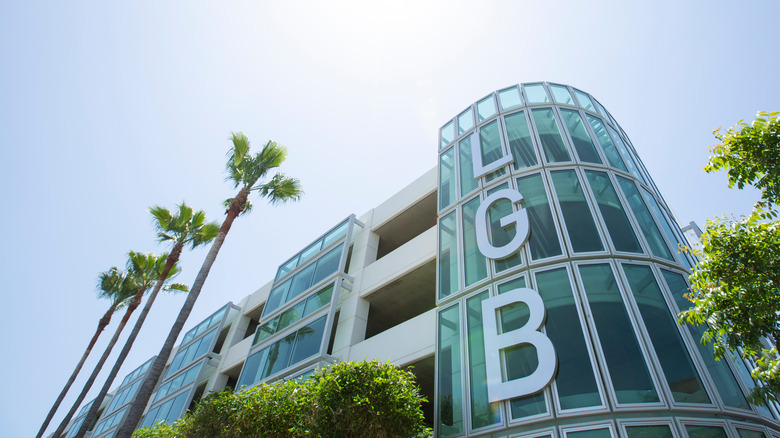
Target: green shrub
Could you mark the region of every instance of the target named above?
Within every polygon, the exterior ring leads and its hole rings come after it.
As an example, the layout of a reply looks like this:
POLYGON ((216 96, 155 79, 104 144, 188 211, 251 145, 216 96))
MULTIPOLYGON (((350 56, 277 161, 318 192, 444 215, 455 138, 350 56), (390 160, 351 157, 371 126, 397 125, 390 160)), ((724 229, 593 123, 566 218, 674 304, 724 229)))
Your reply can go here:
POLYGON ((425 400, 420 396, 412 372, 402 371, 393 365, 375 362, 343 362, 318 370, 305 380, 299 381, 294 380, 261 385, 236 393, 225 391, 207 396, 184 418, 172 425, 158 425, 151 429, 135 431, 134 438, 253 438, 258 437, 281 438, 313 437, 334 438, 377 438, 430 436, 430 430, 425 426, 420 404, 425 400))

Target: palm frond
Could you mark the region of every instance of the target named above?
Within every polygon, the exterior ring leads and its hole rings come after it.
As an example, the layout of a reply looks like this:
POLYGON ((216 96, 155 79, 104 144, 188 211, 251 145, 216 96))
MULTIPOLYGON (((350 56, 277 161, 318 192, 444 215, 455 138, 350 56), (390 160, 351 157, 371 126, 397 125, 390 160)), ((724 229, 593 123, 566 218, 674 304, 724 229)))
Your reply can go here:
POLYGON ((189 288, 186 284, 180 283, 174 283, 164 286, 163 290, 167 292, 168 291, 185 292, 189 292, 189 288))
POLYGON ((191 246, 193 249, 199 246, 207 243, 212 241, 216 237, 219 232, 220 228, 219 224, 215 222, 211 222, 204 225, 200 226, 197 233, 193 237, 191 241, 191 246))
POLYGON ((299 180, 295 178, 288 177, 281 173, 277 173, 270 180, 265 183, 261 184, 256 187, 261 197, 267 198, 269 203, 273 205, 299 200, 303 193, 299 180))
POLYGON ((183 202, 179 206, 179 214, 175 218, 175 228, 181 228, 185 227, 188 223, 192 219, 194 212, 192 207, 183 202))
POLYGON ((173 217, 170 211, 163 207, 156 205, 149 208, 149 211, 152 215, 155 220, 154 223, 155 228, 161 231, 167 230, 171 221, 173 217))

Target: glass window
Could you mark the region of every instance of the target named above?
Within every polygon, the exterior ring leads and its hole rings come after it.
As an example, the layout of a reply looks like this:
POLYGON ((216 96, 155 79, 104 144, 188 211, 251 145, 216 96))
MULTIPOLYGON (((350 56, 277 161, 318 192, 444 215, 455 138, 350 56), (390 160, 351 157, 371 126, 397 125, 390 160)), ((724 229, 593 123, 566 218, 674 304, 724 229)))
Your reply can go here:
POLYGON ((240 379, 238 383, 238 388, 246 386, 250 386, 260 381, 263 377, 263 373, 270 348, 267 347, 251 355, 246 359, 240 379))
POLYGON ((467 311, 468 347, 472 427, 476 429, 498 423, 501 419, 500 412, 500 402, 488 403, 487 376, 482 318, 481 302, 489 297, 489 291, 485 291, 467 300, 466 307, 467 311))
POLYGON ((498 92, 502 110, 507 110, 512 108, 517 107, 522 105, 522 100, 519 91, 517 87, 511 87, 498 92))
POLYGON ((292 279, 289 279, 284 282, 273 289, 271 291, 267 300, 263 313, 264 316, 268 315, 278 308, 282 303, 286 302, 287 293, 288 293, 292 279))
POLYGON ((296 336, 296 333, 292 333, 269 347, 268 359, 263 376, 265 378, 271 376, 287 367, 289 362, 292 346, 296 336))
POLYGON ((440 220, 439 227, 439 297, 443 298, 457 291, 459 287, 458 282, 458 256, 456 234, 457 236, 457 228, 455 210, 440 220))
POLYGON ((536 260, 561 255, 562 253, 558 238, 557 228, 550 209, 549 202, 541 175, 537 174, 517 179, 518 190, 523 196, 523 207, 528 211, 530 234, 528 243, 532 259, 536 260))
POLYGON ((595 112, 596 110, 587 94, 575 89, 574 92, 582 108, 595 112))
POLYGON ((334 286, 335 285, 331 285, 311 296, 307 299, 303 316, 307 316, 313 313, 317 310, 321 308, 330 303, 334 286))
POLYGON ((585 171, 588 181, 589 181, 603 219, 614 246, 617 251, 639 253, 643 252, 621 203, 617 195, 607 174, 603 172, 585 171))
POLYGON ((606 128, 602 121, 597 117, 587 114, 586 115, 590 124, 605 155, 611 167, 627 172, 627 169, 624 164, 616 147, 615 146, 606 130, 606 128))
POLYGON ((529 103, 546 103, 550 101, 544 89, 543 84, 523 84, 523 87, 528 104, 529 103))
POLYGON ((480 203, 480 199, 479 196, 464 204, 462 208, 464 257, 464 265, 465 285, 468 286, 477 282, 487 277, 487 267, 486 258, 482 255, 477 246, 476 232, 475 223, 476 213, 480 203))
POLYGON ((601 428, 599 429, 594 429, 575 431, 566 431, 564 435, 568 438, 611 438, 612 436, 608 428, 601 428))
POLYGON ((607 126, 608 130, 611 134, 613 139, 619 150, 623 156, 625 162, 628 167, 631 174, 639 180, 643 181, 643 179, 634 161, 634 160, 627 147, 618 134, 612 127, 607 126))
POLYGON ((549 163, 571 161, 570 155, 561 135, 559 128, 552 109, 546 108, 541 109, 536 109, 532 110, 534 120, 544 153, 546 161, 549 163))
POLYGON ((510 149, 514 159, 514 169, 519 169, 537 165, 538 163, 532 138, 524 112, 521 111, 504 117, 510 149))
POLYGON ((622 266, 653 347, 675 401, 683 403, 711 403, 693 362, 678 331, 677 325, 668 308, 653 274, 649 266, 644 266, 623 264, 622 266))
POLYGON ((649 425, 645 426, 626 426, 627 438, 672 438, 674 437, 669 426, 667 425, 649 425))
POLYGON ((674 260, 658 228, 634 183, 626 178, 618 177, 617 179, 620 186, 647 242, 654 256, 663 258, 672 261, 674 260))
POLYGON ((456 197, 455 170, 455 148, 451 148, 440 155, 439 162, 439 210, 442 210, 453 203, 456 197))
POLYGON ((608 114, 606 110, 597 100, 593 99, 591 99, 593 103, 597 108, 599 113, 603 116, 607 117, 607 113, 608 114))
MULTIPOLYGON (((711 345, 704 345, 699 342, 706 328, 703 324, 699 326, 685 325, 693 338, 703 360, 725 405, 737 408, 746 409, 750 408, 734 375, 725 360, 715 360, 713 356, 713 350, 711 345)), ((664 270, 660 270, 672 296, 680 310, 686 310, 693 304, 683 296, 688 292, 688 286, 682 275, 664 270)))
POLYGON ((343 223, 324 237, 322 247, 324 249, 328 247, 328 246, 346 235, 347 230, 349 226, 349 221, 344 221, 343 223))
POLYGON ((461 135, 469 130, 474 127, 474 116, 473 111, 471 107, 461 113, 458 117, 458 135, 461 135))
POLYGON ((645 403, 658 402, 659 398, 634 331, 610 265, 606 264, 597 265, 580 265, 579 269, 600 343, 615 392, 619 403, 645 403))
POLYGON ((439 313, 438 330, 438 350, 437 354, 438 366, 438 392, 437 396, 438 406, 437 418, 439 435, 444 436, 457 434, 463 432, 463 423, 462 386, 460 348, 460 328, 459 305, 457 304, 439 313))
POLYGON ((564 123, 567 127, 579 159, 584 162, 601 164, 602 162, 578 111, 574 110, 560 109, 564 123))
POLYGON ((316 269, 310 285, 315 285, 338 270, 342 254, 343 244, 342 244, 332 250, 321 257, 316 263, 316 269))
POLYGON ((279 268, 276 277, 274 281, 278 280, 290 272, 297 267, 298 263, 298 259, 299 255, 297 255, 291 259, 279 268))
POLYGON ((685 425, 685 429, 687 433, 689 438, 727 438, 727 435, 723 428, 718 426, 685 425))
POLYGON ((326 316, 323 316, 310 324, 300 329, 298 332, 293 351, 291 356, 290 365, 296 364, 316 354, 320 353, 320 349, 324 332, 326 321, 326 316))
POLYGON ((318 241, 308 247, 301 252, 299 258, 299 266, 304 264, 308 261, 312 259, 320 251, 322 242, 318 241))
POLYGON ((499 130, 498 120, 496 119, 480 128, 479 133, 480 142, 482 157, 482 163, 484 167, 500 159, 504 156, 499 130))
POLYGON ((569 239, 574 252, 591 252, 604 250, 591 212, 582 190, 578 176, 574 170, 564 170, 551 172, 552 179, 566 227, 569 239))
POLYGON ((291 287, 284 302, 289 302, 309 288, 316 267, 316 263, 312 263, 297 273, 293 276, 291 287))
POLYGON ((547 311, 545 330, 547 337, 553 342, 558 358, 558 371, 555 379, 560 406, 563 410, 602 405, 583 331, 566 268, 561 268, 535 274, 538 291, 542 297, 547 311))
POLYGON ((491 93, 491 95, 481 100, 477 104, 477 109, 478 121, 480 122, 485 120, 496 114, 496 109, 494 96, 491 93))
POLYGON ((277 316, 272 319, 261 326, 256 330, 255 336, 253 342, 253 346, 273 335, 276 331, 276 327, 279 320, 279 316, 277 316))
MULTIPOLYGON (((649 205, 659 222, 666 235, 668 240, 674 244, 674 242, 678 243, 678 247, 683 244, 678 237, 673 231, 670 225, 670 221, 666 215, 662 211, 659 205, 650 192, 643 188, 644 195, 649 205)), ((688 261, 684 254, 680 254, 678 258, 683 266, 689 270, 693 268, 688 261)))
POLYGON ((281 331, 290 326, 296 322, 301 319, 305 305, 305 301, 301 301, 301 302, 283 312, 280 316, 278 325, 276 329, 277 332, 281 331))
MULTIPOLYGON (((506 217, 514 211, 511 201, 506 199, 502 199, 490 206, 487 211, 490 228, 491 241, 495 247, 499 247, 507 245, 515 236, 517 232, 516 228, 516 224, 512 223, 506 228, 501 226, 500 222, 501 218, 506 217)), ((522 263, 522 246, 518 251, 505 258, 494 261, 496 269, 496 271, 500 272, 519 265, 522 263)), ((489 195, 509 187, 507 182, 487 191, 489 195)))
POLYGON ((550 84, 549 86, 552 93, 554 99, 556 103, 569 105, 573 105, 574 102, 566 86, 550 84))
POLYGON ((464 196, 479 187, 479 180, 474 177, 474 172, 472 156, 471 143, 472 136, 466 136, 458 143, 459 158, 460 184, 461 196, 464 196))
POLYGON ((441 129, 441 138, 439 150, 443 148, 451 142, 455 138, 454 131, 454 125, 453 121, 451 121, 445 125, 441 129))
POLYGON ((764 438, 766 437, 764 433, 759 431, 737 428, 737 432, 740 438, 764 438))

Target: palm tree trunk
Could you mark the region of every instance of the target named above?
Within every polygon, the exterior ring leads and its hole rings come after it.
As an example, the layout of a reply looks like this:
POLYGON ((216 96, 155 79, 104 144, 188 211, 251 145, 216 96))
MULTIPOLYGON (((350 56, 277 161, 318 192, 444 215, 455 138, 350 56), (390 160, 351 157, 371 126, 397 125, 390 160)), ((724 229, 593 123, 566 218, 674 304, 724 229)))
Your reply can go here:
POLYGON ((87 414, 75 438, 83 438, 90 424, 94 419, 101 404, 128 355, 135 341, 155 300, 167 278, 171 270, 179 260, 183 247, 183 241, 175 244, 173 249, 166 259, 166 264, 152 291, 149 296, 145 305, 138 317, 136 322, 108 377, 87 414))
POLYGON ((195 280, 160 352, 151 367, 149 373, 137 394, 124 423, 114 438, 130 438, 138 423, 167 362, 175 343, 189 316, 222 245, 235 219, 243 210, 246 204, 249 193, 249 188, 242 188, 229 207, 226 217, 197 275, 195 280))
POLYGON ((104 315, 99 321, 97 328, 86 349, 76 367, 58 397, 54 403, 35 438, 41 438, 57 410, 76 378, 100 335, 109 323, 113 314, 117 307, 117 303, 111 305, 104 315))
POLYGON ((72 407, 57 429, 52 436, 55 438, 61 435, 87 394, 98 375, 111 352, 125 326, 134 310, 140 305, 140 299, 135 295, 131 300, 114 334, 101 357, 72 407))

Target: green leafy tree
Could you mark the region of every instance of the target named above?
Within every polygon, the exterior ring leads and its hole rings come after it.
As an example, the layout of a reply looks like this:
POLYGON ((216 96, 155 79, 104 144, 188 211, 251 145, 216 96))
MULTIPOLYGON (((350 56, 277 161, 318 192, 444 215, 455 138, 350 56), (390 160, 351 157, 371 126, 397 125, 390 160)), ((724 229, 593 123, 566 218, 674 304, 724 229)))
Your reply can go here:
POLYGON ((112 267, 111 269, 100 274, 98 278, 97 286, 99 298, 109 299, 112 302, 108 309, 98 323, 97 328, 75 368, 49 412, 36 436, 38 438, 42 436, 65 396, 74 382, 97 341, 99 337, 109 324, 114 313, 126 305, 136 292, 127 280, 127 276, 116 267, 112 267))
POLYGON ((401 370, 392 364, 373 362, 342 362, 318 370, 305 380, 293 380, 259 385, 237 393, 226 391, 207 396, 186 416, 172 425, 161 424, 149 429, 135 431, 134 438, 252 438, 256 437, 281 438, 313 437, 330 438, 405 438, 430 436, 431 430, 426 427, 421 407, 423 400, 411 372, 401 370))
MULTIPOLYGON (((153 223, 160 243, 169 243, 173 245, 170 252, 165 259, 161 271, 152 273, 156 282, 127 339, 93 405, 88 412, 76 436, 83 438, 96 415, 102 401, 105 397, 129 354, 150 310, 165 282, 180 259, 181 254, 185 246, 189 245, 192 249, 210 242, 216 237, 219 227, 215 222, 207 223, 204 211, 200 210, 196 212, 192 207, 183 202, 172 212, 162 206, 154 206, 149 209, 154 219, 153 223)), ((178 290, 187 290, 183 286, 178 290)))
POLYGON ((774 208, 780 198, 780 150, 777 143, 780 136, 778 113, 760 113, 750 126, 742 122, 723 133, 715 132, 716 136, 722 143, 712 148, 713 155, 704 170, 708 172, 723 170, 728 172, 730 187, 752 185, 762 190, 762 197, 749 216, 740 218, 723 217, 709 220, 701 237, 700 260, 690 277, 691 292, 688 296, 694 305, 680 314, 681 321, 697 325, 707 325, 700 342, 713 343, 715 357, 721 357, 728 351, 736 352, 753 364, 752 377, 761 383, 751 391, 751 398, 757 402, 766 397, 777 401, 780 396, 780 360, 775 343, 780 337, 780 250, 780 223, 776 220, 777 212, 774 208))
POLYGON ((249 211, 251 207, 248 197, 253 190, 273 205, 299 200, 303 193, 298 179, 288 177, 281 173, 276 173, 266 181, 262 181, 270 171, 281 166, 287 156, 286 148, 273 141, 268 141, 260 152, 253 155, 249 153, 250 145, 249 139, 242 133, 232 133, 233 146, 228 154, 227 170, 230 179, 239 190, 236 196, 224 202, 227 207, 226 216, 179 313, 160 352, 150 368, 149 374, 140 388, 123 425, 117 434, 117 438, 129 438, 139 421, 182 329, 191 312, 234 220, 241 214, 249 211))
MULTIPOLYGON (((150 289, 163 270, 167 254, 160 255, 136 253, 131 251, 128 255, 128 260, 126 266, 126 287, 130 288, 135 292, 126 307, 126 311, 109 343, 72 407, 58 427, 53 436, 58 437, 62 434, 96 379, 128 321, 133 313, 141 303, 145 292, 150 289)), ((173 290, 186 290, 186 285, 172 284, 167 287, 173 290)), ((178 273, 178 269, 170 269, 169 278, 178 273)), ((96 409, 102 401, 95 400, 91 407, 96 409)), ((82 425, 87 424, 86 417, 82 425)))

